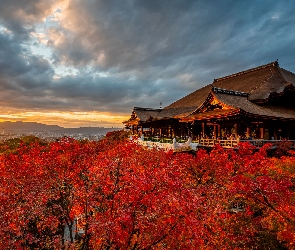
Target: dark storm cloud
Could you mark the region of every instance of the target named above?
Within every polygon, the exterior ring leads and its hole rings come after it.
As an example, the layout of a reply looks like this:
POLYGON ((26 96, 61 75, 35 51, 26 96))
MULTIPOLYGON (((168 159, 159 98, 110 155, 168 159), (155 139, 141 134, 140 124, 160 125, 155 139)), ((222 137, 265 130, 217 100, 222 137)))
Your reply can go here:
MULTIPOLYGON (((144 67, 167 67, 173 63, 192 55, 201 57, 199 58, 190 58, 193 63, 200 60, 199 64, 203 64, 207 55, 224 59, 224 53, 228 52, 233 55, 239 54, 240 48, 245 52, 260 49, 263 44, 271 44, 276 40, 284 39, 284 37, 277 37, 282 29, 291 32, 295 20, 290 7, 293 3, 289 0, 289 8, 287 2, 279 3, 275 1, 254 1, 250 2, 232 1, 222 1, 212 4, 205 4, 205 1, 168 1, 99 1, 86 5, 83 12, 79 12, 78 3, 70 17, 76 16, 78 26, 82 23, 85 28, 76 30, 75 39, 71 37, 63 44, 62 51, 66 52, 66 46, 70 47, 68 56, 72 59, 73 63, 80 63, 82 58, 72 57, 74 45, 86 41, 91 41, 91 46, 87 47, 94 60, 99 53, 104 52, 106 59, 105 64, 109 67, 118 66, 125 70, 144 67), (231 49, 228 51, 221 51, 220 48, 231 49), (278 20, 273 19, 276 15, 280 16, 278 20), (249 45, 255 46, 250 50, 249 45)), ((77 45, 77 49, 83 47, 77 45)))
POLYGON ((279 1, 271 0, 231 1, 145 0, 90 0, 86 1, 76 0, 69 1, 69 5, 63 9, 57 25, 52 25, 45 31, 48 38, 46 46, 52 49, 52 61, 32 54, 27 45, 30 42, 32 31, 36 31, 36 27, 58 7, 58 1, 46 1, 12 0, 0 4, 0 24, 9 31, 0 33, 0 61, 1 101, 13 106, 35 109, 83 110, 88 111, 93 110, 125 113, 129 114, 133 106, 159 107, 161 101, 165 106, 202 86, 212 83, 213 79, 273 61, 278 58, 282 67, 295 73, 295 59, 291 51, 295 51, 295 14, 294 16, 295 4, 293 0, 279 1), (62 65, 70 66, 78 70, 75 74, 56 78, 54 70, 62 65), (9 99, 10 94, 15 96, 9 99))

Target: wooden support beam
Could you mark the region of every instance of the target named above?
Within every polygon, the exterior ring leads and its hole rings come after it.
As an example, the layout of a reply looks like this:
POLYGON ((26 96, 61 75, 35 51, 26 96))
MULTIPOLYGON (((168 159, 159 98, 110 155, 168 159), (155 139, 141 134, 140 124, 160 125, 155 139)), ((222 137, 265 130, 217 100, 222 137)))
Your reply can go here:
POLYGON ((249 127, 247 127, 246 134, 247 137, 250 137, 251 135, 251 128, 249 127))
POLYGON ((205 139, 205 123, 203 121, 202 126, 202 135, 205 139))
POLYGON ((235 137, 238 137, 238 125, 236 122, 234 125, 234 131, 235 137))
POLYGON ((264 139, 264 127, 261 127, 260 130, 260 138, 263 139, 264 139))

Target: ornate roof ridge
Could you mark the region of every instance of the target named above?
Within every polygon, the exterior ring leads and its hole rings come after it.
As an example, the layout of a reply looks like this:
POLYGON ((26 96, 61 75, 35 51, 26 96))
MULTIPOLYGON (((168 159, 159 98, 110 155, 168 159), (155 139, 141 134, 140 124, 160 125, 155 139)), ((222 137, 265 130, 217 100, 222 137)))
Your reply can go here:
POLYGON ((139 107, 134 107, 133 110, 149 111, 161 111, 162 109, 147 108, 139 107))
MULTIPOLYGON (((280 67, 280 69, 281 69, 288 72, 289 73, 294 74, 294 73, 290 71, 280 67)), ((280 73, 281 73, 281 72, 280 71, 280 73)))
POLYGON ((238 76, 242 75, 255 71, 269 67, 274 66, 279 66, 278 59, 276 61, 263 65, 253 68, 243 71, 235 73, 230 75, 215 79, 214 80, 213 82, 216 82, 227 79, 238 76))
POLYGON ((212 87, 212 91, 215 93, 220 93, 233 95, 247 97, 249 96, 249 93, 237 91, 225 89, 222 88, 212 87))

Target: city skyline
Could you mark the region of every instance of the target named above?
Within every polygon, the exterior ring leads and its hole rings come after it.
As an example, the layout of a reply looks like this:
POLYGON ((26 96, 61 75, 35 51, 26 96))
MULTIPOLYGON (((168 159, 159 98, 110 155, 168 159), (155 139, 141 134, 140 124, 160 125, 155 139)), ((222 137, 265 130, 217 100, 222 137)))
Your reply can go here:
POLYGON ((123 127, 122 121, 129 119, 133 106, 155 108, 164 107, 201 87, 212 83, 214 79, 278 60, 281 67, 295 73, 295 60, 292 53, 295 49, 295 3, 291 0, 280 1, 266 0, 235 1, 175 0, 152 1, 134 0, 123 1, 113 0, 56 0, 46 1, 12 0, 0 2, 0 121, 12 121, 37 122, 65 127, 123 127))

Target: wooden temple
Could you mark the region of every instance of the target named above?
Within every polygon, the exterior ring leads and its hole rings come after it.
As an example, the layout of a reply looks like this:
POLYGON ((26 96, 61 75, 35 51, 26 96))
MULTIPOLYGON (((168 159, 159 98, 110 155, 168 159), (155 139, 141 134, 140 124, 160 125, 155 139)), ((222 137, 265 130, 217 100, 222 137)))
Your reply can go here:
POLYGON ((131 129, 132 133, 149 137, 157 136, 163 138, 183 138, 191 137, 194 141, 201 138, 220 139, 227 139, 231 138, 250 139, 279 140, 285 139, 290 140, 295 140, 295 74, 280 67, 277 61, 261 66, 216 79, 210 84, 197 90, 162 109, 157 109, 134 107, 133 111, 129 120, 124 123, 127 128, 131 129))

